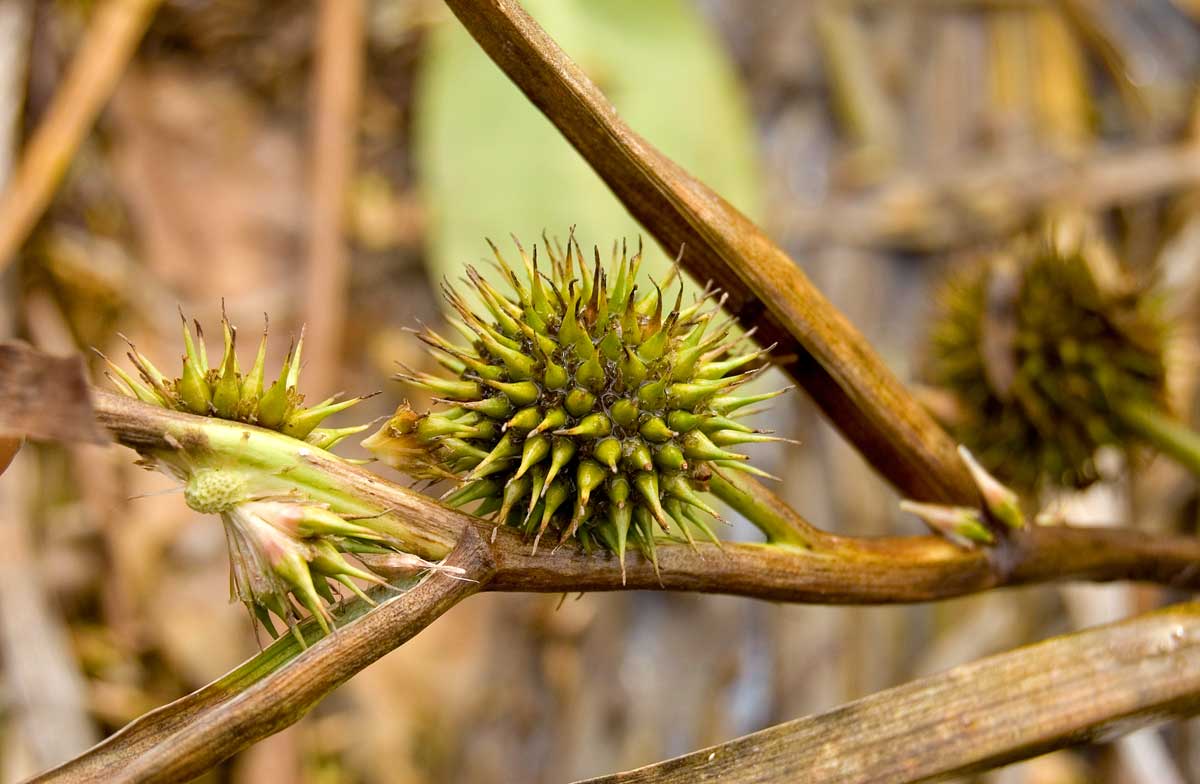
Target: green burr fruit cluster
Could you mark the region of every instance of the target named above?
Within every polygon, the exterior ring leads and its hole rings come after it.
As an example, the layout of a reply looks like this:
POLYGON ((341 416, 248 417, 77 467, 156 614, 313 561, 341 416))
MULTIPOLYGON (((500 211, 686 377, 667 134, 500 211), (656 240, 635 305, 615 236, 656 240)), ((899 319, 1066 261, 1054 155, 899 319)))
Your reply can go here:
POLYGON ((960 410, 953 423, 956 435, 997 477, 1026 493, 1044 486, 1084 487, 1099 478, 1093 457, 1100 446, 1126 443, 1131 434, 1122 424, 1121 408, 1137 401, 1161 406, 1164 398, 1164 330, 1151 298, 1127 278, 1099 243, 1068 224, 1053 224, 1039 235, 1023 238, 1006 253, 994 253, 951 278, 942 295, 941 312, 930 334, 930 375, 933 382, 954 394, 960 410))
POLYGON ((221 323, 225 350, 219 364, 210 367, 202 330, 196 321, 194 336, 181 312, 185 350, 180 377, 169 379, 130 342, 127 355, 137 372, 137 379, 104 357, 111 370, 110 378, 121 392, 144 402, 174 410, 237 421, 270 429, 327 449, 349 436, 366 429, 366 425, 336 429, 318 427, 323 420, 360 402, 363 398, 340 399, 331 397, 312 407, 303 407, 304 396, 297 389, 300 372, 303 336, 289 350, 277 379, 268 386, 264 376, 268 333, 265 327, 252 368, 243 373, 240 369, 236 351, 237 330, 223 314, 221 323))
POLYGON ((738 396, 732 392, 762 371, 766 349, 738 351, 746 337, 732 335, 732 319, 714 325, 720 306, 708 291, 684 308, 682 285, 670 308, 658 283, 640 289, 637 280, 642 254, 614 246, 611 265, 605 270, 597 251, 590 271, 573 236, 564 250, 547 244, 548 265, 540 268, 536 246, 531 258, 517 241, 522 275, 492 246, 503 287, 496 287, 474 268, 467 269, 467 282, 482 304, 477 310, 448 283, 443 294, 457 316, 450 321, 466 341, 458 344, 427 328, 419 335, 451 377, 407 371, 400 378, 431 393, 448 407, 422 416, 406 406, 363 444, 384 461, 416 477, 460 479, 445 501, 455 506, 478 503, 476 512, 519 529, 536 542, 552 530, 560 543, 574 537, 586 547, 597 543, 623 557, 630 539, 653 561, 656 530, 693 541, 692 528, 715 540, 706 518, 718 515, 701 494, 713 472, 732 469, 757 473, 734 448, 742 444, 780 440, 734 419, 747 406, 780 393, 738 396))
MULTIPOLYGON (((329 504, 312 501, 281 472, 266 472, 229 455, 187 452, 181 447, 142 455, 145 461, 184 481, 184 499, 194 511, 221 516, 231 561, 231 592, 273 636, 278 633, 272 618, 282 621, 303 645, 297 625, 307 610, 326 633, 332 621, 331 607, 340 599, 335 583, 370 602, 357 583, 385 584, 374 568, 386 566, 389 574, 438 570, 458 574, 462 570, 428 562, 404 551, 385 515, 347 516, 333 511, 329 504)), ((317 426, 328 416, 362 400, 328 400, 306 409, 298 385, 303 336, 288 353, 277 379, 267 387, 264 377, 267 336, 265 330, 253 366, 243 374, 236 355, 236 329, 223 317, 224 354, 218 366, 209 367, 202 333, 197 323, 194 335, 184 320, 184 351, 182 376, 169 380, 131 343, 129 357, 137 371, 137 379, 110 362, 113 381, 126 395, 170 409, 257 425, 326 449, 367 425, 335 429, 317 426)))

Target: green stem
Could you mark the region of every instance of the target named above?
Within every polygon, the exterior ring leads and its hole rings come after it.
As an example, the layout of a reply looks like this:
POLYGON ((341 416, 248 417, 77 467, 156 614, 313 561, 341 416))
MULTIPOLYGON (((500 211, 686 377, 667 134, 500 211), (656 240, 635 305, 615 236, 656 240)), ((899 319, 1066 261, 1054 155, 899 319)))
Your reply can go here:
POLYGON ((757 481, 736 471, 726 471, 712 477, 709 482, 709 490, 726 504, 744 516, 766 535, 768 543, 812 547, 815 540, 820 538, 823 534, 761 486, 757 481))
POLYGON ((1133 401, 1116 406, 1115 411, 1121 422, 1131 431, 1200 478, 1200 435, 1185 423, 1165 413, 1154 404, 1141 401, 1133 401))

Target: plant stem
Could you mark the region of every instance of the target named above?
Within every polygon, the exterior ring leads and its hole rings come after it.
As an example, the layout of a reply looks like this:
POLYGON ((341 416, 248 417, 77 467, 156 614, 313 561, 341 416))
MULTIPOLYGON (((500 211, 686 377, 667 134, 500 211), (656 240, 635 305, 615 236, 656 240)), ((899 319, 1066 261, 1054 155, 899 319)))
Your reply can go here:
POLYGON ((1169 415, 1153 404, 1142 401, 1132 401, 1115 406, 1114 410, 1122 423, 1134 433, 1200 478, 1200 435, 1183 422, 1169 415))
POLYGON ((744 516, 766 536, 768 543, 811 547, 814 540, 823 535, 767 489, 753 479, 736 471, 727 471, 713 476, 708 483, 710 491, 729 506, 744 516))
POLYGON ((863 698, 820 715, 795 720, 674 759, 624 773, 587 780, 587 784, 682 784, 695 781, 746 782, 780 781, 861 782, 887 781, 899 784, 937 780, 1036 756, 1118 728, 1121 733, 1176 717, 1188 717, 1200 710, 1200 603, 1188 603, 1109 625, 1055 638, 987 658, 863 698))

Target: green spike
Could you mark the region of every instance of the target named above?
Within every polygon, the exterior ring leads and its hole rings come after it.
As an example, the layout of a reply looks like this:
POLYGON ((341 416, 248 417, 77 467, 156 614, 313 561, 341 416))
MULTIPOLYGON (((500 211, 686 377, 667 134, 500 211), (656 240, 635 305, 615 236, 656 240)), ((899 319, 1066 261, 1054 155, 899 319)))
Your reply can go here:
POLYGON ((514 241, 522 258, 530 284, 531 295, 530 300, 533 310, 544 320, 549 320, 553 313, 551 306, 543 288, 541 276, 537 269, 537 249, 534 245, 534 254, 532 262, 517 238, 513 236, 514 241))
POLYGON ((542 420, 542 415, 537 406, 529 406, 519 411, 510 419, 504 425, 505 429, 514 429, 520 431, 530 431, 537 427, 542 420))
POLYGON ((744 366, 769 352, 775 346, 772 346, 717 362, 708 362, 701 366, 696 374, 696 378, 708 380, 721 378, 727 374, 744 366))
POLYGON ((430 414, 420 418, 415 431, 421 439, 426 441, 438 438, 445 435, 452 435, 462 438, 474 438, 479 437, 476 429, 468 424, 446 418, 444 415, 430 414))
POLYGON ((464 401, 460 404, 465 408, 475 411, 493 419, 505 419, 509 417, 514 407, 511 400, 503 395, 498 395, 480 400, 464 401))
POLYGON ((302 365, 301 362, 305 332, 305 326, 302 325, 299 337, 296 343, 294 354, 292 355, 291 362, 287 369, 287 373, 286 388, 295 389, 298 387, 298 380, 302 365))
POLYGON ((689 383, 672 383, 667 388, 667 399, 670 406, 683 409, 691 409, 708 398, 713 396, 727 387, 727 383, 730 379, 689 383))
POLYGON ((510 433, 505 433, 485 458, 468 474, 467 479, 477 479, 503 469, 503 464, 506 460, 516 457, 521 451, 514 442, 510 433))
MULTIPOLYGON (((337 550, 330 541, 317 541, 312 544, 314 556, 310 563, 312 570, 321 575, 336 579, 340 577, 349 577, 380 585, 385 585, 386 581, 372 573, 356 567, 349 563, 337 550)), ((352 582, 348 584, 342 583, 364 597, 352 582)))
MULTIPOLYGON (((558 437, 553 439, 551 451, 551 463, 547 473, 546 482, 551 482, 573 457, 577 449, 575 442, 569 438, 558 437)), ((547 492, 544 486, 543 495, 547 492)))
POLYGON ((709 415, 693 413, 693 412, 680 409, 672 409, 667 416, 667 424, 669 428, 678 432, 684 433, 702 426, 707 419, 709 415))
POLYGON ((286 382, 291 356, 291 352, 285 361, 280 376, 259 400, 257 416, 258 424, 264 427, 274 429, 278 428, 287 416, 292 406, 292 402, 286 382))
POLYGON ((231 419, 236 417, 240 396, 240 385, 237 368, 236 351, 236 332, 229 326, 227 322, 223 322, 225 331, 225 352, 217 381, 213 390, 212 401, 212 406, 218 416, 231 419))
POLYGON ((584 329, 579 324, 576 309, 578 300, 575 291, 575 281, 571 281, 568 291, 565 311, 557 335, 558 342, 563 346, 573 346, 578 351, 585 351, 592 347, 590 338, 584 329))
POLYGON ((558 429, 567 423, 567 412, 561 407, 555 407, 546 412, 540 423, 531 431, 531 435, 558 429))
POLYGON ((619 561, 622 574, 622 583, 624 586, 626 579, 624 558, 627 545, 628 532, 632 516, 632 507, 624 505, 618 506, 614 504, 607 507, 608 520, 614 531, 614 550, 619 561))
POLYGON ((560 480, 552 482, 544 492, 544 504, 543 513, 533 545, 533 553, 536 554, 538 544, 550 521, 557 510, 571 495, 566 483, 560 480))
POLYGON ((645 505, 667 533, 670 531, 670 524, 660 502, 658 478, 656 473, 652 471, 640 471, 635 475, 632 485, 639 495, 645 501, 645 505))
MULTIPOLYGON (((540 396, 540 390, 534 382, 526 380, 514 382, 505 382, 484 380, 483 383, 503 393, 516 406, 523 407, 534 403, 540 396)), ((479 398, 478 394, 471 397, 479 398)))
POLYGON ((620 336, 616 330, 609 328, 604 334, 597 346, 601 355, 610 362, 615 361, 624 355, 624 347, 620 336))
POLYGON ((491 239, 485 237, 485 240, 491 249, 494 257, 504 276, 515 292, 523 306, 529 305, 529 296, 517 275, 491 239))
POLYGON ((666 402, 666 388, 667 383, 666 379, 661 379, 644 384, 637 390, 637 396, 640 403, 644 408, 651 409, 661 408, 666 402))
POLYGON ((575 427, 553 431, 557 435, 596 438, 607 436, 611 431, 611 421, 602 413, 597 412, 584 417, 575 427))
POLYGON ((452 359, 448 360, 440 354, 431 351, 438 362, 455 374, 462 375, 468 368, 477 375, 483 378, 498 380, 504 375, 504 369, 500 367, 487 362, 450 343, 435 332, 427 328, 424 332, 417 334, 420 340, 438 351, 448 354, 452 359))
POLYGON ((667 425, 660 417, 654 416, 646 419, 639 425, 639 433, 645 438, 650 441, 658 443, 665 442, 679 434, 675 431, 671 430, 667 425))
POLYGON ((530 472, 531 483, 530 486, 530 496, 527 511, 523 519, 522 526, 526 526, 534 514, 537 504, 545 490, 548 474, 544 463, 537 463, 530 472))
POLYGON ((176 385, 176 392, 190 412, 205 415, 210 413, 211 397, 209 385, 199 370, 198 363, 185 357, 182 374, 176 385))
POLYGON ((638 403, 634 400, 629 398, 621 398, 614 402, 610 408, 609 412, 612 419, 616 424, 622 427, 627 427, 633 424, 637 420, 639 413, 638 403))
POLYGON ((633 518, 643 553, 651 562, 656 574, 658 573, 658 565, 655 541, 654 520, 650 512, 643 505, 637 505, 633 511, 633 518))
POLYGON ((272 565, 272 570, 290 585, 292 592, 300 602, 312 615, 325 634, 329 634, 329 625, 326 610, 315 588, 307 562, 297 552, 288 552, 272 565))
POLYGON ((522 352, 519 348, 514 349, 502 344, 489 333, 482 333, 481 338, 489 353, 502 362, 509 372, 511 378, 517 381, 523 381, 531 378, 536 365, 536 361, 522 352))
POLYGON ((696 551, 696 544, 693 536, 689 528, 683 511, 684 505, 678 499, 669 497, 663 501, 663 507, 668 517, 675 525, 683 535, 690 547, 696 551))
POLYGON ((646 444, 639 440, 632 440, 626 442, 625 454, 624 458, 627 466, 636 471, 649 471, 653 469, 652 459, 651 454, 646 444))
POLYGON ((578 417, 582 417, 591 412, 595 405, 596 399, 594 395, 586 390, 577 387, 571 390, 567 395, 564 402, 566 410, 571 416, 578 417))
POLYGON ((370 541, 382 541, 383 537, 378 533, 362 525, 346 519, 324 507, 310 504, 292 506, 289 511, 294 521, 296 533, 303 537, 335 536, 355 538, 370 541))
POLYGON ((709 401, 709 408, 720 414, 727 415, 738 409, 748 405, 762 402, 775 398, 790 390, 793 387, 788 387, 771 392, 754 395, 715 397, 709 401))
POLYGON ((618 365, 620 378, 626 389, 636 389, 644 382, 647 376, 647 370, 646 366, 631 347, 624 347, 624 357, 618 365))
POLYGON ((582 363, 576 370, 576 382, 594 392, 599 392, 603 390, 607 381, 604 367, 598 354, 594 353, 591 357, 582 363))
POLYGON ((749 460, 748 456, 723 450, 718 447, 700 430, 694 430, 687 433, 682 437, 681 444, 685 457, 694 460, 749 460))
POLYGON ((512 479, 519 479, 535 464, 539 463, 549 454, 551 446, 549 437, 538 435, 526 439, 523 447, 520 465, 512 479))
POLYGON ((286 435, 302 439, 306 436, 325 419, 333 414, 351 407, 363 399, 357 397, 338 402, 326 402, 310 408, 292 412, 283 424, 281 431, 286 435))
MULTIPOLYGON (((115 382, 118 380, 128 388, 128 393, 143 402, 159 405, 166 405, 168 401, 162 399, 148 387, 134 379, 105 355, 97 349, 93 349, 105 362, 116 377, 110 375, 109 378, 115 382)), ((207 385, 204 390, 207 392, 207 385)))
POLYGON ((330 450, 344 439, 362 432, 369 428, 369 424, 339 428, 318 428, 312 431, 306 438, 306 442, 325 450, 330 450))
POLYGON ((620 474, 609 478, 606 487, 606 493, 613 505, 620 507, 625 507, 631 490, 628 479, 623 475, 620 474))
POLYGON ((775 443, 782 442, 797 443, 791 440, 767 434, 726 429, 722 429, 707 434, 711 441, 718 446, 730 446, 753 443, 775 443))
POLYGON ((474 511, 475 515, 482 518, 487 518, 497 512, 500 508, 502 504, 502 499, 500 495, 495 495, 484 499, 474 511))
MULTIPOLYGON (((507 302, 487 282, 473 266, 468 265, 466 269, 467 276, 479 295, 485 306, 495 319, 501 330, 509 337, 515 338, 522 334, 519 323, 503 304, 507 302)), ((520 310, 516 314, 519 318, 520 310)))
MULTIPOLYGON (((477 400, 482 396, 482 388, 479 383, 469 380, 460 380, 444 379, 424 373, 415 376, 398 376, 403 380, 407 381, 412 384, 429 390, 437 396, 451 400, 463 402, 477 400)), ((501 382, 484 380, 483 382, 493 386, 501 382)))
POLYGON ((670 323, 652 332, 637 348, 638 357, 646 362, 654 362, 661 358, 665 352, 671 332, 670 323))
POLYGON ((502 490, 503 486, 501 482, 492 479, 470 481, 455 489, 443 499, 443 503, 451 507, 460 507, 473 501, 498 495, 502 490))
POLYGON ((621 329, 623 342, 627 345, 635 345, 641 341, 641 329, 638 315, 634 306, 632 297, 636 295, 637 286, 634 286, 631 292, 631 296, 626 306, 621 318, 621 329))
POLYGON ((593 456, 602 464, 608 467, 612 473, 616 473, 618 469, 618 464, 622 455, 622 447, 619 440, 612 437, 607 437, 597 443, 593 450, 593 456))
MULTIPOLYGON (((629 267, 625 244, 622 239, 620 263, 614 281, 610 296, 610 309, 615 310, 624 308, 630 285, 629 267)), ((615 256, 615 241, 614 243, 614 258, 615 256)))
POLYGON ((497 523, 502 525, 507 524, 508 516, 519 500, 529 493, 532 479, 528 476, 516 477, 506 483, 503 493, 502 505, 496 518, 497 523))
POLYGON ((685 470, 689 467, 682 450, 679 446, 673 443, 668 443, 660 446, 654 451, 654 462, 659 468, 669 471, 681 471, 685 470))
POLYGON ((694 489, 689 481, 682 474, 669 474, 663 476, 660 485, 662 490, 669 495, 674 497, 687 504, 700 509, 715 518, 720 519, 719 513, 704 501, 694 489))
POLYGON ((742 423, 725 416, 713 414, 704 417, 700 427, 706 434, 710 434, 718 430, 732 430, 747 433, 755 432, 752 428, 742 423))
POLYGON ((547 355, 544 359, 544 367, 542 381, 543 385, 548 389, 555 390, 564 388, 570 382, 570 374, 563 366, 556 363, 547 355))
POLYGON ((242 383, 241 396, 242 400, 251 400, 256 402, 262 397, 268 333, 268 326, 264 324, 264 331, 258 349, 254 363, 242 383))
POLYGON ((576 507, 571 520, 561 539, 564 541, 575 533, 588 515, 590 496, 593 491, 603 483, 606 473, 601 465, 591 460, 581 460, 578 465, 576 473, 576 484, 577 500, 576 507))

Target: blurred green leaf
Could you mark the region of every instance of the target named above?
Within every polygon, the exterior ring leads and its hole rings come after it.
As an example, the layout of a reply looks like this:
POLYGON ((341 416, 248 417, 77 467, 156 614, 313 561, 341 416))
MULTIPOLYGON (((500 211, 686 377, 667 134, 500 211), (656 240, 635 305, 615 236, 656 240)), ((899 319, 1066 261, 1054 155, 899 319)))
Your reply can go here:
MULTIPOLYGON (((634 240, 641 230, 603 182, 449 15, 432 33, 422 70, 416 111, 416 151, 426 206, 429 210, 428 255, 431 278, 457 277, 464 266, 488 255, 484 236, 505 247, 514 232, 528 248, 544 231, 563 238, 572 224, 583 246, 599 245, 605 255, 616 238, 634 240)), ((524 7, 587 72, 634 129, 752 218, 760 215, 760 183, 753 131, 746 98, 720 41, 691 3, 680 0, 527 0, 524 7)), ((667 268, 666 256, 654 251, 643 268, 658 276, 667 268)))

